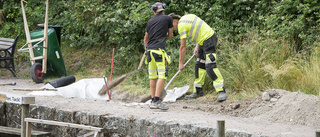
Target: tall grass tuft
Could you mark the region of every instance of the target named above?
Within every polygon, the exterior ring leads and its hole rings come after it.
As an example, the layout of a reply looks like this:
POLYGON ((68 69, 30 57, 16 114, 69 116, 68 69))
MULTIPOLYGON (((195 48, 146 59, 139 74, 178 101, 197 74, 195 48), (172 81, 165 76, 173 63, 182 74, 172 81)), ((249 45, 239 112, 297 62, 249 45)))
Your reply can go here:
POLYGON ((220 68, 224 77, 227 90, 231 93, 240 93, 241 96, 246 97, 250 97, 255 96, 264 90, 272 88, 278 89, 282 89, 290 91, 300 91, 308 94, 319 95, 320 88, 319 69, 320 65, 319 64, 320 52, 319 48, 314 48, 311 55, 309 56, 303 52, 296 52, 287 40, 262 39, 257 32, 251 32, 246 35, 246 38, 241 43, 237 44, 221 39, 218 46, 221 58, 219 59, 221 66, 220 68))
POLYGON ((320 97, 320 49, 319 47, 315 47, 312 51, 313 51, 309 58, 307 59, 302 60, 297 66, 302 70, 303 76, 302 78, 298 80, 297 84, 299 89, 300 90, 305 93, 310 94, 316 95, 320 97))

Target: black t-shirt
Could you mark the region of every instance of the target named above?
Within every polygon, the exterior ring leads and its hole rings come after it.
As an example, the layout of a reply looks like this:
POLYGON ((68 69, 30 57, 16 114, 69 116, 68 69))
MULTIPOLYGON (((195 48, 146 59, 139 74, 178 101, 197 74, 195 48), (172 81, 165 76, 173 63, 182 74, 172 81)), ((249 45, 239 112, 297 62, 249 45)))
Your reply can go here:
POLYGON ((148 21, 147 26, 145 30, 148 33, 149 37, 148 36, 149 40, 147 46, 148 49, 158 49, 160 48, 165 50, 166 39, 169 28, 172 28, 173 26, 171 17, 163 14, 157 14, 148 21))

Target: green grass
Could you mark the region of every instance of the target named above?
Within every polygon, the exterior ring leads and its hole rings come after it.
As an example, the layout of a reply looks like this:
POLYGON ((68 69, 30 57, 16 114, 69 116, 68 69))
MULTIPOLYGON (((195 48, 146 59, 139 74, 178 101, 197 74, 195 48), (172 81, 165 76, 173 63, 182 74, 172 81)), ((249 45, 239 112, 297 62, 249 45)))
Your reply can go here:
POLYGON ((315 48, 311 50, 312 55, 308 56, 305 52, 296 52, 287 41, 283 40, 261 39, 257 33, 249 33, 248 36, 251 39, 246 39, 242 42, 238 44, 236 48, 232 47, 230 42, 224 41, 222 45, 222 50, 217 52, 223 52, 228 51, 231 52, 223 56, 222 65, 222 74, 225 79, 226 87, 232 94, 237 92, 236 96, 247 98, 255 96, 264 90, 272 88, 277 89, 282 89, 290 91, 301 91, 305 93, 319 96, 320 89, 319 78, 319 48, 315 48))

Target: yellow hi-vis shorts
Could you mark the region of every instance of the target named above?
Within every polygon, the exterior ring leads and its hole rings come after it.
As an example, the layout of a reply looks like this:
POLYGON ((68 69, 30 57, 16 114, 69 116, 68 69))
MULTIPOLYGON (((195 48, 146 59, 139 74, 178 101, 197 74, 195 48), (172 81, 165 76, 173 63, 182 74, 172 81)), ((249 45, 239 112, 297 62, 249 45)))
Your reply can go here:
POLYGON ((148 68, 149 76, 150 79, 158 79, 156 78, 163 79, 167 79, 167 75, 168 75, 166 71, 166 53, 162 51, 158 50, 148 50, 149 54, 147 56, 147 60, 146 60, 148 64, 148 68))

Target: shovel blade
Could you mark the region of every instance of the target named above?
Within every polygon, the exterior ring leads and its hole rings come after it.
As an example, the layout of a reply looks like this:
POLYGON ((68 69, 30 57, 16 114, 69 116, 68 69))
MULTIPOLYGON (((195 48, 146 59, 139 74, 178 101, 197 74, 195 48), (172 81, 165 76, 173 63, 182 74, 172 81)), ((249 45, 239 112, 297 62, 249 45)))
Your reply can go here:
POLYGON ((165 89, 163 89, 160 95, 160 99, 163 100, 167 94, 165 89))

